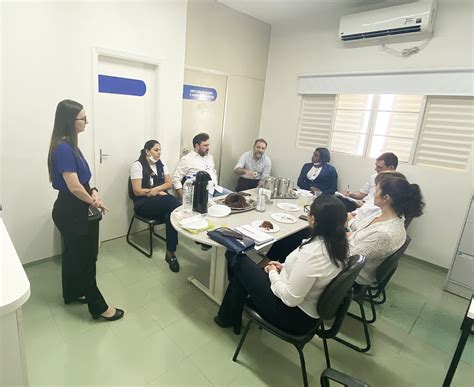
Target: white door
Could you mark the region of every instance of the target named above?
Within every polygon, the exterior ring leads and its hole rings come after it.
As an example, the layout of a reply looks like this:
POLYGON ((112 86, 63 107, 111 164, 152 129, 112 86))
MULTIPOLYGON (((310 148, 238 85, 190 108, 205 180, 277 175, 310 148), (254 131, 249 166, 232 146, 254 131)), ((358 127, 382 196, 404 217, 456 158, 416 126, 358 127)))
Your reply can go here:
POLYGON ((153 133, 157 133, 157 83, 156 66, 132 60, 126 60, 99 54, 97 66, 98 87, 94 92, 94 123, 97 133, 97 149, 100 158, 97 170, 98 174, 98 182, 103 200, 110 210, 103 219, 101 223, 101 240, 108 240, 126 235, 133 205, 128 195, 128 181, 130 164, 138 159, 139 153, 146 141, 153 138, 153 133))
POLYGON ((194 70, 186 69, 185 71, 183 96, 182 117, 181 152, 182 156, 193 149, 192 140, 195 135, 201 132, 209 133, 211 142, 210 151, 214 158, 217 173, 219 174, 220 169, 222 134, 224 120, 227 80, 227 76, 194 70))

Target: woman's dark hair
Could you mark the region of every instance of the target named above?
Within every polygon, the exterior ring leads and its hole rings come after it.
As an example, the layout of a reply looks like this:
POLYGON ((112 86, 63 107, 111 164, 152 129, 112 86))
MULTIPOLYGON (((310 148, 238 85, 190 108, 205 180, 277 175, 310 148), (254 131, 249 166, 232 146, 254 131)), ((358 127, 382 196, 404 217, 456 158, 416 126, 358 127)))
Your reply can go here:
POLYGON ((148 151, 152 149, 156 144, 161 144, 156 140, 148 140, 144 145, 143 149, 140 151, 140 155, 138 159, 138 160, 141 164, 145 173, 145 176, 150 176, 153 172, 147 160, 147 156, 146 152, 148 149, 148 151))
POLYGON ((405 176, 402 173, 391 170, 387 170, 389 171, 384 171, 377 174, 375 178, 375 183, 376 185, 381 181, 387 178, 400 178, 406 180, 407 180, 405 176))
POLYGON ((50 183, 52 180, 52 154, 57 146, 61 143, 66 143, 70 145, 79 156, 80 154, 78 148, 77 133, 75 127, 75 122, 78 114, 83 109, 83 105, 73 100, 64 100, 59 102, 56 109, 54 124, 50 144, 48 155, 48 167, 50 183))
POLYGON ((379 187, 381 196, 389 195, 391 199, 391 206, 400 217, 403 215, 412 218, 421 216, 425 206, 420 188, 417 184, 410 184, 407 180, 394 177, 388 177, 381 180, 378 185, 379 187))
POLYGON ((331 260, 337 267, 345 266, 348 252, 348 243, 346 235, 345 225, 347 218, 347 212, 343 203, 338 199, 331 195, 323 195, 316 198, 313 202, 310 208, 310 215, 314 216, 316 222, 312 229, 310 239, 302 244, 300 248, 306 244, 310 243, 315 237, 319 236, 323 237, 325 245, 331 260))
POLYGON ((316 148, 315 151, 319 152, 320 158, 320 163, 323 165, 328 164, 326 163, 330 162, 330 153, 328 149, 326 148, 322 148, 316 148))

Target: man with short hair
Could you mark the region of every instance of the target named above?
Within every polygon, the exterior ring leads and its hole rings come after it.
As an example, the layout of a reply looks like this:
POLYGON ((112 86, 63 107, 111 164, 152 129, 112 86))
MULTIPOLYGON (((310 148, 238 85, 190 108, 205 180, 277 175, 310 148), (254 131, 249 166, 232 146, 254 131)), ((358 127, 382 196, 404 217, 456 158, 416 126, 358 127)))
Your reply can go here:
POLYGON ((218 180, 213 157, 209 152, 210 146, 210 136, 206 133, 198 133, 193 139, 193 151, 183 156, 180 160, 173 175, 173 186, 182 201, 183 195, 183 181, 186 176, 201 171, 207 172, 210 176, 213 184, 211 184, 209 192, 210 196, 216 196, 225 195, 232 192, 231 191, 218 185, 218 180))
POLYGON ((265 153, 267 146, 267 142, 263 139, 257 139, 254 143, 253 149, 242 154, 234 168, 235 173, 240 176, 237 184, 236 191, 241 191, 249 189, 256 188, 261 178, 270 176, 271 170, 271 161, 269 157, 265 155, 265 153))
POLYGON ((386 152, 379 156, 376 160, 375 165, 375 169, 376 173, 372 175, 362 188, 356 192, 346 192, 346 196, 356 199, 365 201, 373 199, 375 191, 375 179, 377 175, 381 172, 388 171, 393 171, 397 169, 398 163, 398 158, 395 154, 390 152, 386 152))

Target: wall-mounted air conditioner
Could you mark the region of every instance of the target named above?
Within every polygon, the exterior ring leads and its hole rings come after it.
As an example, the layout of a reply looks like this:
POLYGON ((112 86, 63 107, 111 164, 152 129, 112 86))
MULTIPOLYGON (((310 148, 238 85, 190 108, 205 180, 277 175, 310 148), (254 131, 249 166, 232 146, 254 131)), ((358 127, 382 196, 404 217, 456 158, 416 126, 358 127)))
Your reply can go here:
POLYGON ((432 33, 437 4, 435 0, 412 3, 342 16, 340 22, 339 37, 343 42, 378 41, 386 42, 388 37, 406 37, 405 41, 421 40, 428 36, 432 33))

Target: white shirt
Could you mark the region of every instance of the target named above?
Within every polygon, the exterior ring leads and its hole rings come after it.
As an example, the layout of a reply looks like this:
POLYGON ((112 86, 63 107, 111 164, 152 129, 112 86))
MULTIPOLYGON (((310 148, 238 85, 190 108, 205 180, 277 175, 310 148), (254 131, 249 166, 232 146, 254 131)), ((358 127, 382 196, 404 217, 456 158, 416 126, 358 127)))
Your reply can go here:
POLYGON ((318 177, 322 169, 322 165, 321 167, 316 167, 313 165, 311 169, 308 171, 307 176, 308 180, 313 181, 318 177))
POLYGON ((404 218, 396 218, 372 224, 369 224, 381 213, 376 213, 363 219, 357 224, 357 230, 348 238, 350 255, 359 254, 365 256, 366 262, 359 275, 356 280, 357 283, 367 285, 376 282, 375 273, 377 268, 383 261, 387 257, 400 248, 406 240, 406 231, 404 227, 404 218))
POLYGON ((218 185, 217 173, 215 168, 215 164, 212 155, 210 154, 203 156, 200 155, 193 150, 189 153, 183 156, 178 163, 172 179, 174 188, 177 189, 181 189, 182 185, 181 181, 186 175, 196 173, 199 171, 203 171, 207 172, 210 176, 215 186, 216 190, 218 190, 218 185))
POLYGON ((353 231, 357 230, 359 223, 365 218, 369 216, 373 216, 375 213, 378 217, 381 213, 381 209, 374 204, 374 196, 368 199, 370 200, 365 201, 363 205, 352 212, 352 219, 348 223, 348 227, 353 231))
POLYGON ((375 193, 376 184, 375 183, 375 179, 378 173, 374 173, 376 174, 371 175, 369 179, 359 191, 368 195, 362 200, 367 201, 372 200, 373 202, 373 198, 375 193))
MULTIPOLYGON (((130 177, 132 180, 137 179, 143 179, 143 167, 141 163, 137 160, 131 164, 130 171, 130 177)), ((168 169, 165 163, 161 160, 161 161, 163 165, 163 172, 165 176, 170 174, 169 173, 168 169)), ((155 164, 153 164, 149 166, 156 175, 157 173, 157 169, 155 164)), ((153 186, 153 181, 151 175, 150 178, 150 186, 153 186)))
POLYGON ((269 271, 269 277, 271 284, 271 289, 276 296, 282 300, 282 302, 290 307, 298 307, 308 315, 314 318, 318 318, 316 307, 319 298, 326 287, 337 275, 342 269, 333 264, 330 259, 322 237, 316 237, 312 242, 300 248, 298 248, 289 254, 280 273, 275 270, 269 271))

